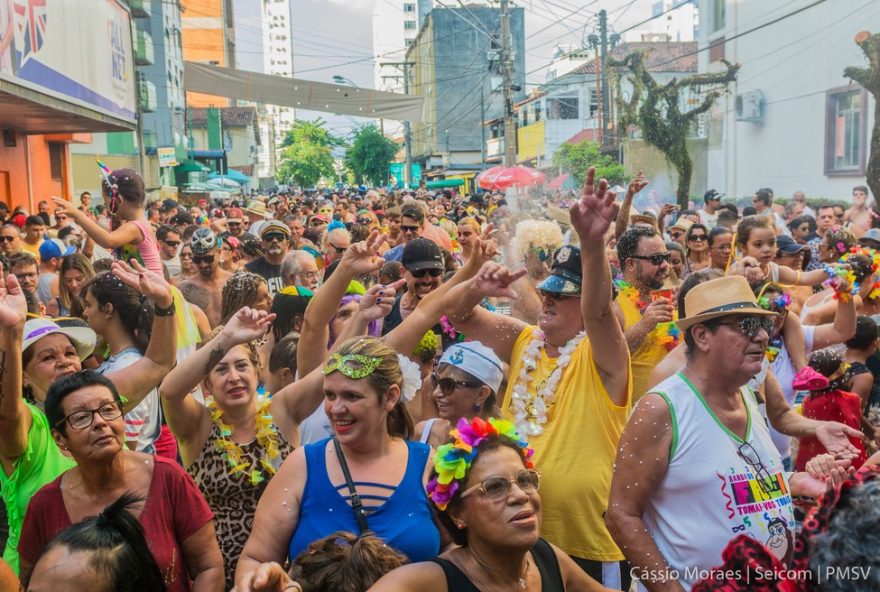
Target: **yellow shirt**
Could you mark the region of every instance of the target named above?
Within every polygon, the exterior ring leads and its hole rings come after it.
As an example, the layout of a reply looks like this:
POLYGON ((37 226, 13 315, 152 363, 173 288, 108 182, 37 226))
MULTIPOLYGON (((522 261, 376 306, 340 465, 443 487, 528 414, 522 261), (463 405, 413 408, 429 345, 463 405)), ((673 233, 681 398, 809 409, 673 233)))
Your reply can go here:
MULTIPOLYGON (((571 359, 562 376, 542 434, 530 437, 529 442, 536 452, 533 459, 541 474, 542 536, 572 556, 597 561, 619 561, 625 559, 605 527, 603 515, 608 505, 612 470, 619 439, 631 410, 631 389, 627 395, 627 403, 623 406, 614 405, 604 388, 593 360, 589 341, 585 338, 573 353, 571 359)), ((502 405, 503 415, 512 420, 512 392, 522 365, 525 351, 538 327, 528 326, 518 337, 511 356, 510 380, 502 405)), ((542 348, 530 385, 538 385, 548 378, 556 366, 556 359, 549 358, 542 348)), ((633 382, 629 379, 628 390, 633 382)))
POLYGON ((28 253, 32 254, 35 258, 38 264, 40 261, 39 248, 43 241, 41 241, 35 245, 31 245, 24 240, 22 240, 20 244, 21 244, 21 250, 28 253))
MULTIPOLYGON (((667 335, 667 323, 663 323, 647 334, 637 350, 631 353, 631 359, 633 387, 633 405, 648 391, 650 375, 652 371, 678 342, 667 335), (667 347, 667 342, 671 342, 673 347, 667 347)), ((616 300, 624 316, 624 331, 628 330, 642 319, 642 314, 631 300, 621 292, 616 300)), ((677 313, 673 312, 673 321, 677 320, 677 313)))

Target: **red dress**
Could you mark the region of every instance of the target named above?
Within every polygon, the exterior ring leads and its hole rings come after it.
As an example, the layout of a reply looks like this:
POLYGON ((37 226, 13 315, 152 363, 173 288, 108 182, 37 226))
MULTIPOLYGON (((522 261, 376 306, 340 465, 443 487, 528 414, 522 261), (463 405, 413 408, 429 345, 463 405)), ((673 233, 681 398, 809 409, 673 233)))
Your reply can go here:
MULTIPOLYGON (((823 421, 837 421, 857 430, 861 430, 861 400, 859 396, 851 392, 840 390, 834 390, 820 393, 811 393, 803 402, 803 417, 823 421)), ((827 451, 815 436, 809 436, 800 438, 796 467, 796 471, 804 471, 807 462, 814 457, 827 451)), ((864 443, 859 438, 849 437, 850 443, 858 449, 859 453, 852 463, 854 468, 858 469, 867 459, 864 443)))
MULTIPOLYGON (((192 535, 213 519, 213 514, 192 479, 175 463, 156 455, 154 468, 148 496, 139 520, 145 531, 147 543, 164 577, 168 592, 188 592, 191 588, 191 583, 182 554, 182 542, 192 535)), ((22 560, 33 566, 46 546, 60 531, 72 524, 63 501, 59 477, 39 490, 31 500, 26 514, 18 547, 22 560)))

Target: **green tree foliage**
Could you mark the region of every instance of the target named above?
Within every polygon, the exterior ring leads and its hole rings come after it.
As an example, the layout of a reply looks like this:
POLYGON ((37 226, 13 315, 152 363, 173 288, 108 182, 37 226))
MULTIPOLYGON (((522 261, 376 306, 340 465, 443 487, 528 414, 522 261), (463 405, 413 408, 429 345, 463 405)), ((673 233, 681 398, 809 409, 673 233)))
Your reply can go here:
POLYGON ((862 86, 874 96, 874 120, 870 143, 870 152, 867 165, 867 183, 873 194, 876 209, 880 210, 880 34, 872 34, 867 31, 860 31, 855 38, 855 42, 862 50, 868 60, 869 64, 868 68, 858 67, 847 67, 844 71, 844 75, 862 86))
POLYGON ((571 174, 580 187, 584 182, 587 169, 591 166, 596 167, 596 179, 606 178, 610 185, 620 184, 624 185, 628 182, 623 166, 615 161, 611 156, 601 153, 599 143, 585 140, 576 144, 564 144, 557 149, 553 156, 553 164, 558 167, 564 172, 571 174))
POLYGON ((335 176, 332 148, 343 145, 343 141, 326 130, 324 120, 318 119, 314 121, 296 121, 286 134, 283 143, 276 177, 280 182, 295 184, 305 188, 315 186, 320 179, 335 176))
POLYGON ((398 150, 399 146, 380 132, 373 124, 359 128, 355 134, 351 147, 347 150, 344 163, 346 167, 353 175, 356 183, 361 184, 365 183, 374 186, 386 185, 389 177, 389 166, 398 150))
MULTIPOLYGON (((622 131, 631 126, 639 128, 645 142, 661 151, 678 173, 677 201, 681 208, 687 208, 693 165, 685 143, 697 117, 709 110, 729 83, 735 80, 740 66, 721 60, 726 67, 725 71, 694 75, 680 80, 675 79, 665 84, 658 84, 645 66, 643 53, 635 52, 618 61, 609 61, 610 66, 624 68, 633 87, 632 97, 628 103, 618 98, 618 126, 622 131), (710 88, 699 105, 687 111, 682 111, 683 98, 681 93, 692 90, 701 91, 706 87, 710 88)), ((622 93, 618 91, 617 96, 622 97, 622 93)))

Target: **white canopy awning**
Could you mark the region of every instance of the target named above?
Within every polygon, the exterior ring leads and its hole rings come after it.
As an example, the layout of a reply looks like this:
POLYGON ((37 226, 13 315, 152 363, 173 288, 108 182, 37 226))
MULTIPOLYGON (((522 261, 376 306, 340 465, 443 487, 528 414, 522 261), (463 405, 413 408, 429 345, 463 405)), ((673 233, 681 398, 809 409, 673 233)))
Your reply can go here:
POLYGON ((187 61, 184 72, 185 90, 286 107, 372 118, 384 118, 401 121, 418 121, 422 120, 423 98, 416 96, 282 77, 187 61))

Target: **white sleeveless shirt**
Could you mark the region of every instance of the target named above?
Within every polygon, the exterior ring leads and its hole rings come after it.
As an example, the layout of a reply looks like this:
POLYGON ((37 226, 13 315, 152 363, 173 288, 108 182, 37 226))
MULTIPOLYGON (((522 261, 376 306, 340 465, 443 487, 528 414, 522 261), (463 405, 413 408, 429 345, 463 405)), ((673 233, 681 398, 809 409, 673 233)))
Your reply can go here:
POLYGON ((643 518, 650 535, 686 590, 690 590, 693 584, 709 575, 709 570, 722 564, 721 554, 729 540, 743 533, 768 546, 782 560, 788 553, 795 525, 787 477, 781 459, 759 410, 753 393, 744 386, 740 391, 749 416, 745 442, 722 424, 687 378, 678 373, 659 384, 649 392, 661 395, 669 405, 673 435, 667 472, 646 506, 643 518), (752 461, 752 466, 737 452, 741 446, 742 454, 752 461))

